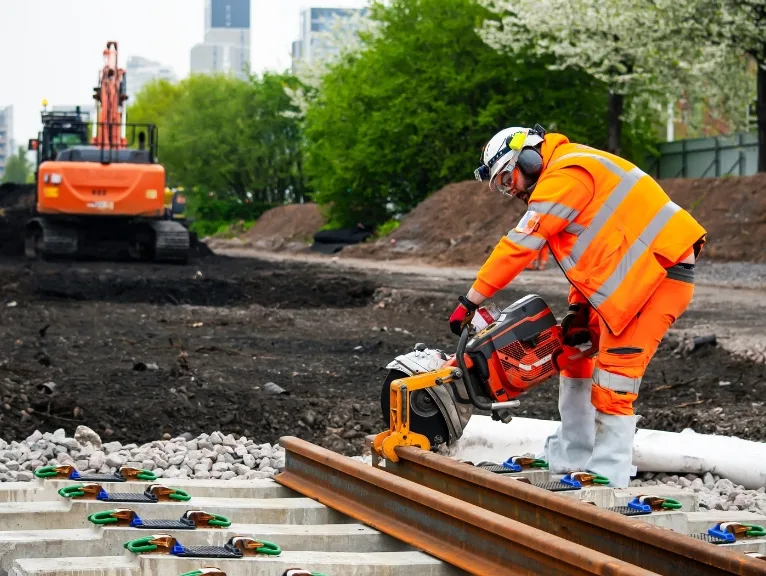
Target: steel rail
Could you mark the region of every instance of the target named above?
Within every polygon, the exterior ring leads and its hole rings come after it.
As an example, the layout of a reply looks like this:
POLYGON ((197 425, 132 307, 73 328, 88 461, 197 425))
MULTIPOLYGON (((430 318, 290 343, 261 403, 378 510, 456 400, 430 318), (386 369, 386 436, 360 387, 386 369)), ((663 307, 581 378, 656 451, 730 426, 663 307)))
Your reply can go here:
POLYGON ((675 576, 682 574, 695 576, 733 574, 744 576, 766 576, 766 563, 722 547, 703 542, 679 533, 619 514, 472 466, 447 457, 410 447, 396 447, 399 463, 385 461, 385 470, 395 476, 408 480, 555 536, 662 575, 675 576))
POLYGON ((654 573, 515 521, 379 469, 348 458, 294 437, 284 437, 279 440, 286 453, 285 470, 274 478, 279 483, 428 553, 470 574, 558 576, 562 575, 645 576, 654 573))

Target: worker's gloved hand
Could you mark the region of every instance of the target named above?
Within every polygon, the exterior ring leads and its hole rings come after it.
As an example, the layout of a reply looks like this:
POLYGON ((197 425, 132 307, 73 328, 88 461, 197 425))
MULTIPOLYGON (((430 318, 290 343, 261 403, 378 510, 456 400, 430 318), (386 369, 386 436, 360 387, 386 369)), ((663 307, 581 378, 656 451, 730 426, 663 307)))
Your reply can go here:
POLYGON ((464 296, 462 296, 458 299, 460 303, 449 318, 450 330, 456 335, 460 336, 464 327, 471 322, 478 307, 464 296))
POLYGON ((568 313, 564 317, 561 322, 562 337, 564 345, 573 346, 578 346, 592 340, 588 328, 590 312, 591 308, 589 304, 570 304, 568 313))

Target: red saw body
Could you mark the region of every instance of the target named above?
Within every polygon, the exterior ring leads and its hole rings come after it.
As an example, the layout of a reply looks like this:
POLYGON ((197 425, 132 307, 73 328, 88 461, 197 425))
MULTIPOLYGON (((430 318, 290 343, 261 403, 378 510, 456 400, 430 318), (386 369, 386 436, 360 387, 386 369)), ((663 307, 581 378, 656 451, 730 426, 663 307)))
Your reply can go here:
MULTIPOLYGON (((487 392, 493 401, 503 402, 514 398, 554 376, 571 362, 589 353, 563 344, 561 329, 549 307, 539 295, 529 295, 503 310, 498 319, 476 334, 466 345, 466 363, 470 370, 483 381, 487 392)), ((458 365, 454 357, 449 363, 458 365)))
MULTIPOLYGON (((561 329, 554 315, 542 297, 532 294, 519 300, 501 311, 479 310, 472 324, 480 330, 464 344, 463 358, 465 371, 458 370, 460 382, 441 383, 435 379, 432 385, 411 393, 409 422, 410 430, 426 436, 431 444, 450 443, 459 438, 474 408, 488 410, 490 406, 493 417, 504 422, 510 421, 512 414, 507 403, 524 393, 548 380, 576 360, 593 354, 598 347, 592 345, 588 350, 563 345, 561 329), (473 398, 469 398, 468 386, 473 392, 473 398)), ((431 350, 419 344, 415 351, 399 357, 388 365, 390 371, 381 392, 381 406, 384 419, 389 420, 391 384, 394 380, 418 374, 433 373, 445 367, 459 368, 458 356, 461 352, 460 344, 455 355, 449 356, 438 350, 431 350)))

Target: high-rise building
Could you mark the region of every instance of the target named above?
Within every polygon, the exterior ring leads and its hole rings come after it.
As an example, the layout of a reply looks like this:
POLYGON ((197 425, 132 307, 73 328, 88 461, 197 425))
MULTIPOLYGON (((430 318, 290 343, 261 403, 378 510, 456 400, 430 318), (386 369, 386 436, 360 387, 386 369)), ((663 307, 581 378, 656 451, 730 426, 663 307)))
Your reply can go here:
POLYGON ((13 106, 4 108, 0 108, 0 180, 4 176, 6 163, 15 152, 13 138, 13 106))
POLYGON ((127 82, 127 93, 129 97, 128 104, 134 102, 136 94, 142 89, 144 85, 156 79, 164 79, 173 82, 177 80, 175 73, 171 68, 164 66, 157 62, 142 57, 132 56, 128 61, 126 66, 127 82))
POLYGON ((302 9, 300 19, 300 38, 294 42, 292 48, 293 70, 298 60, 308 63, 328 55, 336 50, 321 40, 319 34, 333 29, 333 27, 339 24, 344 33, 354 33, 358 21, 357 16, 366 16, 368 8, 321 8, 315 7, 302 9))
POLYGON ((191 73, 230 73, 243 79, 246 75, 250 64, 251 31, 250 26, 250 0, 205 0, 205 31, 203 43, 193 46, 191 53, 191 73))
POLYGON ((301 40, 296 40, 292 42, 291 48, 292 64, 292 70, 294 74, 296 72, 296 68, 297 62, 299 62, 301 58, 302 50, 302 44, 301 40))

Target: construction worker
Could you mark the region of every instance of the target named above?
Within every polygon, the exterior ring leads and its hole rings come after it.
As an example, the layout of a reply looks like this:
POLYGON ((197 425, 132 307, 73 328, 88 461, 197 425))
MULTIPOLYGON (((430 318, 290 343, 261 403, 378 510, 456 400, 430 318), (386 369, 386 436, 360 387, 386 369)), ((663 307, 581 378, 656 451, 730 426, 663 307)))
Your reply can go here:
POLYGON ((502 238, 481 268, 474 283, 450 317, 450 328, 458 335, 481 303, 509 284, 547 244, 570 284, 569 309, 561 324, 566 344, 598 343, 598 357, 581 360, 561 373, 559 392, 560 427, 546 442, 545 451, 551 472, 587 471, 607 477, 613 487, 626 487, 635 470, 632 466, 632 449, 637 419, 633 408, 645 370, 667 330, 687 308, 693 296, 694 265, 704 243, 706 232, 688 212, 673 203, 656 181, 628 161, 606 152, 569 142, 563 134, 547 134, 539 124, 534 128, 508 128, 495 135, 484 148, 481 167, 474 172, 477 179, 489 182, 489 188, 520 199, 529 205, 521 221, 502 238))

